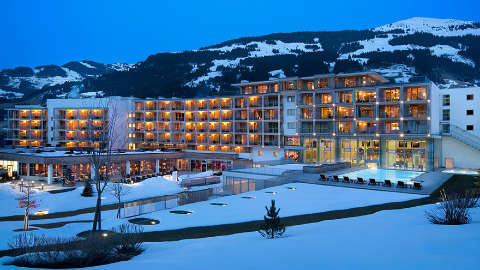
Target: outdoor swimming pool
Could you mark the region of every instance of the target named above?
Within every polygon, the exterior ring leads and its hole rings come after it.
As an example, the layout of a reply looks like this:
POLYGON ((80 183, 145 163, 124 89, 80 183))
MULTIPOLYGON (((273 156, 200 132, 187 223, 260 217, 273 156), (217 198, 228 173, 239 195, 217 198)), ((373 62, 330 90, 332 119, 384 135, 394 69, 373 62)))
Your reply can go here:
POLYGON ((386 179, 390 180, 395 183, 398 181, 410 182, 414 178, 424 173, 425 172, 419 172, 403 170, 376 169, 366 169, 357 171, 340 175, 338 177, 348 176, 350 179, 355 180, 359 177, 362 177, 367 182, 369 178, 373 178, 379 181, 383 181, 386 179))

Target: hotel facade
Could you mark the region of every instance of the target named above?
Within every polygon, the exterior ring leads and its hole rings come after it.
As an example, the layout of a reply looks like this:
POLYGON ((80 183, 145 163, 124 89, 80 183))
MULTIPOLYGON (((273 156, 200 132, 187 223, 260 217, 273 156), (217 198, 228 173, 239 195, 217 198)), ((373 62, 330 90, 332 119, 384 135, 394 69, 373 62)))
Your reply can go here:
MULTIPOLYGON (((300 162, 316 164, 338 162, 349 162, 354 166, 359 166, 422 171, 431 171, 437 167, 464 166, 463 161, 454 164, 442 155, 445 145, 442 141, 442 137, 457 139, 445 130, 446 120, 442 117, 441 91, 431 82, 424 78, 415 82, 401 83, 391 83, 375 72, 344 74, 327 74, 234 84, 238 95, 181 99, 144 99, 113 97, 98 99, 48 99, 45 106, 18 106, 8 110, 8 121, 7 140, 16 147, 50 147, 78 149, 84 147, 97 147, 106 140, 109 128, 116 129, 117 144, 115 148, 124 149, 133 153, 148 150, 177 151, 199 155, 230 154, 229 165, 233 159, 242 159, 257 162, 288 159, 300 162)), ((185 158, 175 163, 179 169, 207 168, 207 157, 202 161, 185 158)))
POLYGON ((355 165, 425 171, 433 169, 432 83, 425 81, 408 84, 388 84, 386 80, 376 73, 356 73, 352 74, 330 74, 270 81, 234 84, 239 88, 239 96, 176 100, 136 100, 133 112, 129 114, 129 149, 148 148, 174 148, 204 151, 248 153, 253 160, 290 159, 307 163, 328 163, 337 161, 350 162, 355 165))

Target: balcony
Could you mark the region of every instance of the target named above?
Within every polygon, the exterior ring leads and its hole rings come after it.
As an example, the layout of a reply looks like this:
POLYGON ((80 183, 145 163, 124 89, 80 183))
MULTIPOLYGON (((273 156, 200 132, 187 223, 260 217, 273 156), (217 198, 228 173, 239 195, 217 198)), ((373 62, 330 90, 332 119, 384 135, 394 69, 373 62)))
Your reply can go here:
POLYGON ((246 100, 243 98, 235 98, 235 108, 246 108, 246 100))
POLYGON ((219 132, 220 128, 217 126, 214 127, 212 126, 209 127, 209 132, 219 132))
POLYGON ((197 144, 206 144, 207 142, 207 141, 206 137, 197 137, 197 144))
POLYGON ((222 143, 220 144, 227 145, 232 145, 233 144, 233 140, 232 139, 228 139, 226 140, 222 139, 222 143))
POLYGON ((313 133, 313 127, 302 127, 300 130, 301 133, 313 133))
POLYGON ((265 128, 264 131, 264 133, 278 133, 279 129, 277 128, 265 128))
POLYGON ((219 109, 220 107, 219 103, 218 101, 214 103, 210 102, 209 103, 209 109, 219 109))
POLYGON ((356 129, 356 133, 363 134, 376 134, 376 126, 370 126, 366 127, 360 126, 357 125, 356 129))
POLYGON ((265 146, 277 146, 278 144, 278 140, 265 140, 264 143, 265 146))
POLYGON ((221 106, 222 109, 230 109, 232 106, 232 100, 230 99, 222 99, 221 106))
POLYGON ((259 139, 255 140, 250 140, 249 144, 252 145, 261 145, 261 143, 262 145, 261 140, 257 140, 259 139))
POLYGON ((400 117, 400 113, 399 111, 397 112, 387 112, 381 111, 379 115, 380 118, 398 118, 400 117))

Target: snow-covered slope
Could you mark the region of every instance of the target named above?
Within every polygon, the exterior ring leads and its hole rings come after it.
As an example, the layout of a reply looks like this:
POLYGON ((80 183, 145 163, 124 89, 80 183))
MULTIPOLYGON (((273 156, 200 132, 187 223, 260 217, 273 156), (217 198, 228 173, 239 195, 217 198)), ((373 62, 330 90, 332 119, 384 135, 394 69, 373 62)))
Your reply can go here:
POLYGON ((409 19, 403 20, 375 28, 372 29, 375 31, 388 32, 398 30, 402 30, 405 34, 420 33, 429 33, 438 36, 452 36, 475 35, 480 35, 480 24, 475 22, 451 19, 423 18, 424 17, 414 17, 409 19))
POLYGON ((53 65, 38 66, 34 68, 24 67, 19 67, 12 69, 7 69, 0 71, 0 94, 0 98, 11 99, 20 98, 29 93, 47 87, 62 85, 69 82, 78 82, 82 81, 86 78, 95 78, 106 73, 117 71, 128 71, 133 65, 121 63, 109 64, 102 64, 86 60, 75 62, 70 62, 61 66, 53 65))

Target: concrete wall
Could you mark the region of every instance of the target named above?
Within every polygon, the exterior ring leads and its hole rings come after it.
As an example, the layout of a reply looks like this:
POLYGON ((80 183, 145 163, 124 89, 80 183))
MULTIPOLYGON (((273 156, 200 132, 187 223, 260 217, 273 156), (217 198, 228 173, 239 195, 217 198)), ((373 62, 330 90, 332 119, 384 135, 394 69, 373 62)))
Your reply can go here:
POLYGON ((252 162, 271 161, 276 160, 280 160, 284 159, 284 150, 283 148, 273 147, 263 147, 265 148, 259 147, 254 147, 256 148, 252 148, 251 158, 250 159, 254 161, 252 162))
POLYGON ((284 136, 295 136, 297 131, 297 129, 289 129, 288 127, 288 123, 290 122, 294 122, 297 126, 298 124, 296 115, 298 114, 296 106, 296 100, 295 101, 291 102, 288 102, 287 97, 288 96, 294 96, 297 100, 298 96, 299 95, 296 95, 294 91, 290 91, 286 93, 282 93, 283 113, 283 130, 284 136), (288 115, 288 109, 292 110, 291 109, 295 110, 295 115, 291 116, 288 115))
POLYGON ((440 110, 438 109, 441 104, 440 90, 436 85, 432 83, 430 88, 431 90, 430 99, 431 101, 429 105, 430 107, 430 115, 431 119, 430 124, 430 134, 439 134, 440 130, 440 124, 439 126, 440 116, 440 110))
POLYGON ((440 166, 445 167, 445 158, 453 158, 453 166, 456 168, 463 168, 480 169, 480 151, 476 150, 465 144, 451 137, 443 136, 441 144, 442 144, 442 154, 439 160, 440 166))
POLYGON ((445 123, 449 123, 457 126, 466 131, 466 125, 474 125, 474 130, 468 132, 480 137, 480 87, 471 87, 469 88, 457 88, 443 89, 439 90, 439 105, 440 106, 436 107, 440 116, 438 121, 442 122, 442 110, 445 109, 450 109, 450 121, 443 121, 445 123), (446 94, 450 95, 450 106, 443 106, 442 99, 443 95, 447 95, 446 94), (473 100, 467 100, 466 97, 469 94, 473 94, 474 97, 473 100), (466 110, 471 110, 475 111, 473 115, 466 115, 466 110))

